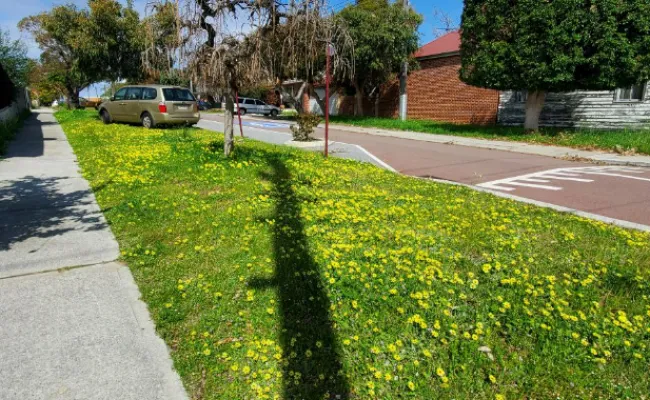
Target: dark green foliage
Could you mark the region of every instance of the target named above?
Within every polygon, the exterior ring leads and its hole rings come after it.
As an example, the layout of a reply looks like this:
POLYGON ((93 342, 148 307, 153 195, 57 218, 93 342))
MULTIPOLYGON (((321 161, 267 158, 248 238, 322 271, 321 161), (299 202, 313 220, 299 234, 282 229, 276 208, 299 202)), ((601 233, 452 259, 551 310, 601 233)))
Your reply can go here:
POLYGON ((248 88, 244 88, 240 89, 239 93, 239 97, 246 97, 250 98, 259 99, 265 101, 269 93, 273 91, 272 87, 260 85, 261 86, 256 86, 248 88))
POLYGON ((12 83, 17 87, 23 87, 27 86, 28 75, 30 68, 29 58, 27 56, 27 47, 19 40, 12 40, 8 32, 0 30, 0 64, 3 67, 12 83))
POLYGON ((93 83, 104 80, 116 80, 141 77, 140 54, 142 50, 142 37, 138 14, 129 2, 125 8, 115 0, 93 0, 88 2, 88 9, 80 9, 72 4, 53 7, 50 11, 27 17, 20 21, 19 28, 32 34, 34 40, 42 50, 41 63, 46 71, 48 80, 59 84, 67 93, 71 105, 77 108, 79 92, 93 83))
POLYGON ((189 87, 189 80, 183 76, 182 72, 176 69, 173 69, 168 71, 164 71, 160 73, 159 83, 162 84, 172 85, 184 87, 189 87))
POLYGON ((345 25, 354 43, 355 75, 351 83, 361 95, 365 93, 378 93, 378 87, 394 78, 399 71, 403 63, 410 60, 413 54, 418 48, 418 35, 417 30, 422 21, 422 17, 413 10, 407 10, 399 3, 389 4, 386 0, 361 1, 354 5, 344 8, 339 14, 345 25))
POLYGON ((465 7, 462 18, 462 59, 461 78, 464 82, 478 86, 503 90, 518 89, 549 91, 567 91, 579 89, 602 90, 628 86, 650 78, 650 0, 606 0, 600 1, 566 0, 543 1, 537 0, 465 0, 465 7))

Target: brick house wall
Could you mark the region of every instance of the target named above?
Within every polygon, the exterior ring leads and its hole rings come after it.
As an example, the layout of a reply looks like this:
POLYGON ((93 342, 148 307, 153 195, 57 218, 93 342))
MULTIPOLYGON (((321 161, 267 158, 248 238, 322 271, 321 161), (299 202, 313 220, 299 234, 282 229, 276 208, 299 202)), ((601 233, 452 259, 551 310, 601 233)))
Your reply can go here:
POLYGON ((495 124, 497 119, 499 100, 499 94, 498 90, 485 89, 467 85, 458 79, 461 61, 459 55, 420 60, 421 69, 411 73, 408 80, 408 117, 412 119, 425 119, 464 124, 495 124))
MULTIPOLYGON (((414 119, 431 120, 450 123, 487 125, 496 123, 499 104, 499 92, 495 90, 485 89, 467 85, 459 80, 460 60, 460 55, 453 55, 443 57, 420 60, 420 69, 409 74, 407 90, 408 96, 408 119, 414 119)), ((397 118, 399 111, 399 81, 395 80, 383 88, 380 100, 379 113, 381 117, 397 118)), ((342 99, 340 111, 341 115, 354 115, 354 96, 347 96, 342 99)), ((364 114, 368 116, 374 116, 374 102, 367 99, 364 103, 364 114)))

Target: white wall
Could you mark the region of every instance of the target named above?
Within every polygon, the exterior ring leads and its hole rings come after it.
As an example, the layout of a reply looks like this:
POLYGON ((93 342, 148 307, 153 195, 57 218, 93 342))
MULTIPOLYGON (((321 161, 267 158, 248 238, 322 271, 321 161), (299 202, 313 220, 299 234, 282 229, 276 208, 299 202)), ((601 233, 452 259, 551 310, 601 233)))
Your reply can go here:
MULTIPOLYGON (((330 91, 329 111, 330 115, 338 115, 339 109, 339 97, 338 93, 330 91)), ((317 102, 314 98, 310 98, 309 110, 313 113, 319 115, 324 115, 324 113, 321 109, 317 102)), ((325 88, 316 88, 315 91, 321 99, 325 97, 325 88)))

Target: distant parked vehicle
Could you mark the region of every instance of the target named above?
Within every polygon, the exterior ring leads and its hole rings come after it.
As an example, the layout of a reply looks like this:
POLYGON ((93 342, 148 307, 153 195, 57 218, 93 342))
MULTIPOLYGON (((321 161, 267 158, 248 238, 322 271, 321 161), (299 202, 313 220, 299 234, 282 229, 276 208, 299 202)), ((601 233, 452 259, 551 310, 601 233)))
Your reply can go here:
POLYGON ((253 114, 259 114, 276 118, 281 112, 280 108, 266 103, 260 100, 249 98, 239 98, 239 103, 235 105, 235 112, 237 112, 237 105, 241 111, 241 115, 244 115, 248 113, 253 114))
POLYGON ((152 128, 160 124, 185 124, 192 125, 198 123, 200 116, 197 101, 190 91, 186 88, 164 85, 136 85, 134 86, 126 86, 118 90, 110 100, 101 103, 99 107, 99 113, 104 123, 119 122, 141 123, 146 128, 152 128))
POLYGON ((208 110, 215 107, 214 106, 212 103, 211 103, 207 101, 203 100, 199 100, 198 102, 198 106, 199 110, 208 110))
POLYGON ((99 104, 101 103, 101 99, 99 98, 86 98, 80 97, 79 100, 80 106, 83 108, 93 108, 98 109, 99 104))

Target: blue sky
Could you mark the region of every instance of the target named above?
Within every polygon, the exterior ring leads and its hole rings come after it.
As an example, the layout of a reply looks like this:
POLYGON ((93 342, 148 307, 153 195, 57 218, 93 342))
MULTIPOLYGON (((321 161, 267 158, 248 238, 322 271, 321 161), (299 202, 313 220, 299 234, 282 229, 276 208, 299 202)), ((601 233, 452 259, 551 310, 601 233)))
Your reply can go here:
MULTIPOLYGON (((40 54, 39 48, 31 39, 28 34, 22 33, 18 30, 16 25, 24 17, 46 11, 57 5, 71 3, 84 8, 88 0, 0 0, 3 4, 0 14, 0 29, 9 31, 12 38, 22 40, 28 48, 28 55, 33 58, 38 58, 40 54)), ((420 43, 424 44, 432 40, 434 36, 434 28, 440 27, 440 23, 434 19, 434 8, 447 13, 458 25, 460 21, 460 15, 462 11, 462 0, 410 0, 412 7, 424 16, 424 21, 420 28, 420 43)), ((143 15, 147 0, 134 0, 134 7, 143 15)), ((331 4, 337 8, 354 2, 354 0, 329 0, 331 4)), ((95 96, 95 89, 83 94, 87 96, 95 96)), ((127 0, 121 0, 125 5, 127 0)))
POLYGON ((424 21, 420 28, 421 39, 421 45, 433 40, 434 28, 442 28, 441 24, 437 21, 434 20, 434 9, 437 9, 448 14, 458 26, 460 23, 460 17, 462 12, 463 6, 462 0, 411 0, 411 4, 413 8, 423 15, 424 21))

